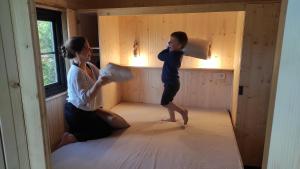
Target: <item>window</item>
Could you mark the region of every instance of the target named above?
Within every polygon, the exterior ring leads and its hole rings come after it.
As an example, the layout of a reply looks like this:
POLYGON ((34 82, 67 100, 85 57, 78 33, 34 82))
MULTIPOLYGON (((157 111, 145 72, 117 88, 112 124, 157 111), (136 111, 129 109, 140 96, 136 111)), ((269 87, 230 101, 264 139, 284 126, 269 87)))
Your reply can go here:
POLYGON ((62 29, 61 16, 61 12, 43 9, 37 8, 37 21, 40 49, 42 65, 44 85, 46 94, 46 97, 48 97, 64 91, 66 90, 66 75, 64 58, 60 56, 59 51, 61 45, 63 40, 62 37, 62 29))

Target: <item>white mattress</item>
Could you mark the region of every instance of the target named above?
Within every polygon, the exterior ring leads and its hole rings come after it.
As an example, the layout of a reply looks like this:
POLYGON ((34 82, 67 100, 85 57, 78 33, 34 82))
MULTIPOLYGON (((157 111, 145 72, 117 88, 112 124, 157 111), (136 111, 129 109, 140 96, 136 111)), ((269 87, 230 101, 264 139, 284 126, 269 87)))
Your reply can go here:
MULTIPOLYGON (((52 155, 53 169, 243 169, 241 159, 235 138, 229 115, 224 111, 206 111, 198 109, 190 109, 190 120, 186 129, 182 129, 181 125, 181 121, 174 123, 160 122, 160 119, 168 116, 167 111, 160 106, 155 105, 137 104, 123 103, 111 109, 126 119, 132 126, 128 129, 122 132, 116 132, 113 136, 102 139, 76 143, 65 146, 55 151, 52 155)), ((178 120, 181 117, 177 116, 178 120)))

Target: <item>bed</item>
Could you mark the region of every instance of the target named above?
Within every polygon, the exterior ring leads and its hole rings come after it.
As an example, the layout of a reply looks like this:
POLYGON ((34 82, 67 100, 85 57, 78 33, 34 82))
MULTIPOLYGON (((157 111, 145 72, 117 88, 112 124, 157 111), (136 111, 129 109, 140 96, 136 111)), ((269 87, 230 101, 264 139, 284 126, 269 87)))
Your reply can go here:
MULTIPOLYGON (((52 157, 52 163, 53 169, 243 169, 240 154, 238 149, 229 114, 225 111, 216 110, 190 109, 189 115, 190 119, 188 126, 184 129, 180 121, 173 123, 161 122, 160 119, 167 117, 168 113, 161 106, 155 105, 131 103, 121 103, 112 109, 113 112, 117 113, 126 119, 132 126, 125 130, 115 132, 112 136, 107 138, 76 143, 67 145, 53 152, 52 157)), ((176 119, 181 119, 178 115, 176 119)))

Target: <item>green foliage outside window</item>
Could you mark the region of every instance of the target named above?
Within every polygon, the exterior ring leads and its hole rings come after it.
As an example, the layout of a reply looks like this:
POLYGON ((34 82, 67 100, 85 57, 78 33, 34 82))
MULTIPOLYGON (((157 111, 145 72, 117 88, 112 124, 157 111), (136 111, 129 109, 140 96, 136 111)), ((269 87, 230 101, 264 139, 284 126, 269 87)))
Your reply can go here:
POLYGON ((43 72, 44 86, 55 83, 57 82, 57 78, 55 52, 54 43, 53 26, 51 21, 39 21, 37 22, 38 26, 38 30, 40 46, 41 55, 42 65, 43 72))

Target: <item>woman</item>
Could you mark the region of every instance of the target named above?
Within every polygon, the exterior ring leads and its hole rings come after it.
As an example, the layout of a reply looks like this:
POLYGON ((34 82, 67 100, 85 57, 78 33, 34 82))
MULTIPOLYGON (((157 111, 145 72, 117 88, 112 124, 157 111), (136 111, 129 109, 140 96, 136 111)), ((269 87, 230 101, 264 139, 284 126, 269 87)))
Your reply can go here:
POLYGON ((79 141, 83 141, 100 138, 108 136, 112 133, 113 128, 103 119, 99 117, 99 113, 107 114, 108 113, 100 109, 100 98, 98 95, 100 87, 110 82, 107 78, 99 76, 99 70, 96 66, 89 62, 91 57, 91 52, 89 44, 87 40, 83 37, 73 37, 68 40, 62 48, 62 53, 65 58, 72 59, 72 64, 69 71, 67 77, 68 91, 68 96, 64 111, 66 120, 69 126, 69 132, 64 133, 59 147, 71 143, 79 141))

